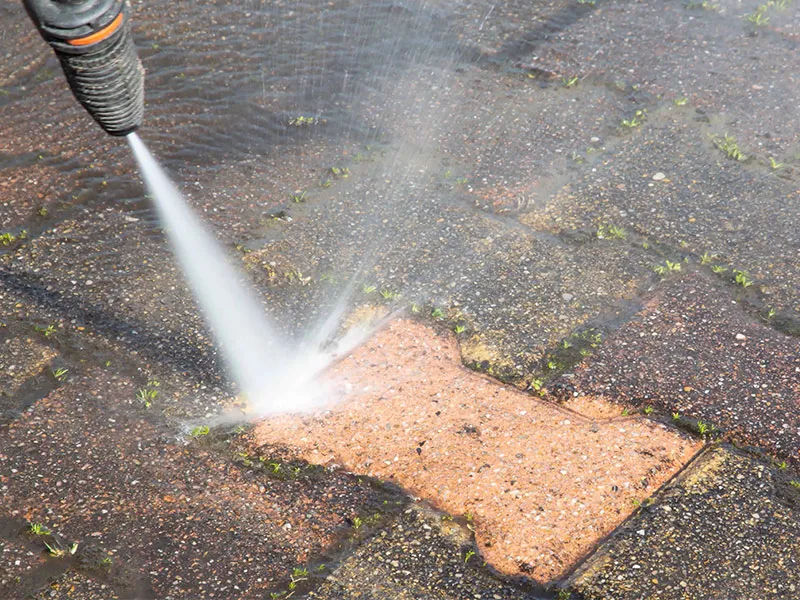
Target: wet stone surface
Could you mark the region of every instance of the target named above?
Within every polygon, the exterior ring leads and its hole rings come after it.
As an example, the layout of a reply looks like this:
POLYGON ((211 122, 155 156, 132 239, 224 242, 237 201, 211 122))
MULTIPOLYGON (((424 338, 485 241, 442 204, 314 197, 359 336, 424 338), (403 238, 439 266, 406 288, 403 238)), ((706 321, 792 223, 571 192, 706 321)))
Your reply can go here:
POLYGON ((350 598, 366 600, 427 598, 493 600, 532 600, 543 597, 538 591, 526 592, 524 588, 497 580, 480 567, 482 559, 466 526, 453 521, 452 517, 432 510, 424 505, 412 505, 387 527, 360 546, 328 577, 326 582, 308 594, 308 598, 335 600, 342 598, 350 598))
MULTIPOLYGON (((625 444, 650 432, 673 432, 670 412, 680 411, 679 426, 711 423, 732 440, 757 446, 786 467, 769 480, 770 467, 732 454, 692 500, 675 536, 650 540, 676 572, 695 573, 705 588, 673 575, 630 583, 644 568, 581 582, 587 597, 702 598, 721 581, 732 582, 738 598, 800 597, 791 575, 793 520, 776 525, 793 487, 776 483, 798 465, 798 233, 800 229, 797 50, 800 3, 762 0, 674 1, 385 0, 268 2, 198 0, 187 5, 132 1, 134 36, 147 73, 147 116, 141 133, 254 286, 279 331, 298 336, 339 302, 342 288, 355 277, 347 309, 369 304, 375 312, 415 308, 438 327, 458 330, 462 363, 563 405, 571 420, 546 441, 578 449, 611 424, 626 423, 625 444), (734 508, 726 495, 744 480, 764 496, 746 498, 766 530, 705 510, 734 508), (692 531, 693 553, 669 544, 692 531), (759 562, 726 561, 746 546, 759 562), (625 414, 651 408, 659 422, 625 414)), ((209 422, 236 394, 154 216, 124 142, 104 136, 68 92, 58 65, 16 0, 0 2, 0 411, 0 509, 14 524, 3 528, 2 593, 11 597, 264 597, 289 591, 296 569, 326 567, 298 585, 294 596, 379 597, 383 589, 401 595, 404 576, 415 597, 523 597, 529 593, 491 578, 478 557, 490 555, 477 526, 479 552, 461 567, 457 542, 422 527, 428 517, 394 513, 410 501, 403 491, 305 463, 278 446, 250 454, 256 440, 217 433, 184 445, 186 429, 209 422), (25 533, 28 521, 39 520, 79 548, 74 558, 47 558, 42 541, 25 533), (409 552, 387 561, 368 560, 374 552, 389 556, 393 546, 431 549, 433 566, 409 552), (152 380, 160 384, 149 409, 135 398, 152 380), (102 551, 113 559, 110 573, 90 568, 102 551), (382 517, 357 529, 354 519, 377 513, 382 517)), ((525 580, 557 577, 594 547, 584 539, 583 552, 533 563, 525 580)), ((459 437, 473 451, 489 436, 483 418, 466 409, 459 437)), ((628 496, 624 507, 591 536, 597 540, 634 509, 628 496)), ((647 512, 648 532, 672 526, 665 512, 647 512)), ((421 461, 432 446, 402 439, 411 460, 421 461)), ((619 473, 640 482, 636 466, 654 457, 638 454, 619 473)), ((534 426, 529 414, 508 419, 508 431, 534 426)), ((408 491, 431 475, 407 468, 408 491)))
POLYGON ((311 463, 343 465, 348 470, 393 481, 446 511, 474 520, 478 546, 486 561, 506 575, 523 575, 545 585, 558 580, 658 487, 682 467, 702 445, 697 441, 640 417, 613 419, 585 418, 471 372, 461 366, 454 336, 438 336, 431 328, 401 319, 377 334, 332 370, 330 380, 348 391, 348 397, 328 411, 306 417, 265 419, 255 430, 256 440, 289 446, 311 463))
POLYGON ((7 422, 17 416, 18 412, 26 408, 45 395, 53 386, 55 379, 49 367, 51 360, 57 355, 54 350, 38 343, 29 337, 21 338, 13 337, 5 340, 0 366, 0 422, 7 422))
MULTIPOLYGON (((49 536, 33 537, 25 533, 26 523, 40 523, 59 536, 61 548, 78 542, 76 554, 47 560, 51 567, 76 570, 105 584, 122 597, 187 598, 228 596, 262 597, 286 578, 291 568, 335 547, 338 536, 349 528, 347 517, 386 497, 344 475, 319 473, 313 478, 274 479, 209 452, 201 438, 187 445, 167 430, 153 426, 125 405, 124 399, 133 397, 137 390, 128 379, 93 371, 90 377, 77 377, 36 404, 8 428, 0 441, 0 462, 2 466, 2 512, 18 520, 15 526, 4 527, 4 538, 29 543, 37 556, 43 556, 49 536)), ((48 578, 20 577, 8 573, 6 597, 24 596, 46 585, 48 578)))
POLYGON ((769 318, 758 319, 727 298, 725 287, 704 273, 695 273, 674 277, 664 282, 646 303, 645 308, 607 340, 599 351, 572 373, 559 381, 577 394, 588 393, 623 401, 639 408, 651 406, 666 412, 698 418, 745 443, 766 449, 781 459, 800 466, 800 341, 775 330, 769 318))
POLYGON ((704 255, 708 265, 723 269, 722 277, 733 280, 735 270, 745 271, 753 289, 761 294, 760 302, 796 320, 798 312, 797 274, 797 180, 780 178, 769 166, 744 165, 728 158, 716 148, 708 135, 717 135, 714 128, 689 126, 690 118, 678 108, 671 106, 602 152, 596 167, 575 177, 569 186, 556 193, 543 211, 521 216, 522 221, 563 232, 595 228, 598 223, 611 223, 639 236, 635 242, 653 248, 651 267, 687 259, 696 265, 704 255), (654 181, 658 173, 665 176, 654 181))
POLYGON ((37 552, 20 543, 9 542, 4 539, 0 543, 0 554, 3 563, 2 576, 0 579, 0 591, 7 590, 15 585, 30 573, 41 567, 45 560, 41 552, 37 552))
POLYGON ((800 490, 792 485, 786 475, 765 463, 727 447, 721 447, 707 452, 655 497, 655 501, 622 527, 568 582, 568 586, 585 600, 658 598, 797 598, 800 587, 800 490))
POLYGON ((50 581, 45 589, 31 597, 35 600, 68 600, 86 598, 102 598, 110 600, 119 600, 130 596, 124 594, 120 595, 108 584, 75 572, 68 572, 62 576, 50 581))

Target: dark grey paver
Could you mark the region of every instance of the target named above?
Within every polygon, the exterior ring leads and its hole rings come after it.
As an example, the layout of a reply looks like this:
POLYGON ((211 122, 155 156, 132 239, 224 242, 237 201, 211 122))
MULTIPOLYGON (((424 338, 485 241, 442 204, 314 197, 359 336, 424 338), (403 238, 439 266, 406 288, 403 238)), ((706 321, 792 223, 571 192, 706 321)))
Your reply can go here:
POLYGON ((729 286, 714 279, 712 275, 697 272, 671 278, 663 282, 641 312, 606 341, 598 352, 559 382, 574 387, 574 392, 601 395, 642 407, 651 405, 665 411, 701 419, 746 442, 769 450, 784 459, 800 463, 800 341, 769 326, 771 321, 746 312, 729 297, 729 286))
POLYGON ((308 598, 327 600, 349 599, 372 600, 396 599, 405 600, 429 598, 461 600, 471 599, 480 600, 534 600, 542 596, 494 578, 480 567, 482 560, 479 554, 468 554, 477 550, 466 528, 451 521, 442 520, 442 515, 422 505, 412 505, 394 522, 357 549, 330 575, 325 583, 309 594, 308 598))
POLYGON ((686 599, 764 600, 768 598, 800 598, 800 514, 797 509, 800 491, 789 483, 789 476, 753 458, 725 446, 706 452, 675 481, 660 492, 655 501, 620 529, 569 581, 569 586, 585 600, 686 599))

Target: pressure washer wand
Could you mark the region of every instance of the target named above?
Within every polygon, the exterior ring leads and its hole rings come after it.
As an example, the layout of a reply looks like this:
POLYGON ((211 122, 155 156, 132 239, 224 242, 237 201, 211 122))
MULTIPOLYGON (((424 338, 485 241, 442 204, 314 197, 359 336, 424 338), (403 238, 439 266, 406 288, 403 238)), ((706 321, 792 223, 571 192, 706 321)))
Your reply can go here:
POLYGON ((23 0, 23 4, 45 41, 52 47, 60 61, 68 82, 76 98, 106 132, 114 136, 124 136, 134 131, 141 125, 144 111, 144 70, 135 49, 130 30, 129 9, 125 0, 23 0))

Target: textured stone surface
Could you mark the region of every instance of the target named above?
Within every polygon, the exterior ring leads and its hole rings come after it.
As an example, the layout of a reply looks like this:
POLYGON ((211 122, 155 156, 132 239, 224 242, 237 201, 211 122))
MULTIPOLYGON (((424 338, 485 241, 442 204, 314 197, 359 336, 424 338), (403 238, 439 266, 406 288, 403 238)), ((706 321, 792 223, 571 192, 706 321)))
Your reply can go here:
POLYGON ((800 339, 786 335, 772 327, 770 319, 763 315, 761 321, 725 296, 725 285, 701 272, 666 280, 647 302, 643 310, 611 336, 594 355, 576 370, 574 376, 562 377, 561 383, 573 386, 577 392, 604 396, 639 407, 649 405, 701 419, 735 435, 740 440, 769 450, 782 459, 800 466, 800 339))
MULTIPOLYGON (((757 0, 597 0, 442 0, 158 2, 131 2, 134 36, 147 73, 147 113, 140 133, 246 273, 282 333, 298 336, 339 302, 335 282, 355 281, 351 304, 376 303, 389 312, 415 304, 448 328, 459 328, 463 362, 515 385, 554 391, 553 383, 586 385, 585 395, 564 400, 564 421, 551 425, 558 458, 585 430, 625 428, 627 439, 609 438, 622 455, 659 426, 636 419, 604 421, 652 404, 659 419, 678 409, 796 465, 796 336, 800 331, 798 155, 800 3, 757 0), (700 280, 657 274, 668 262, 700 280), (726 136, 734 142, 747 159, 738 161, 721 147, 726 136), (733 268, 749 272, 747 289, 733 280, 733 268), (760 27, 751 19, 764 6, 760 27)), ((341 561, 348 586, 329 592, 346 596, 369 588, 371 575, 401 594, 395 566, 359 570, 346 556, 388 526, 381 520, 356 532, 354 518, 388 493, 369 480, 310 466, 272 446, 253 456, 198 440, 182 445, 190 425, 207 423, 235 394, 143 191, 125 142, 105 136, 69 93, 58 64, 17 0, 4 0, 0 5, 0 374, 4 419, 0 425, 0 507, 15 520, 0 541, 26 558, 10 572, 31 595, 51 594, 47 573, 83 597, 107 598, 133 581, 164 596, 217 598, 287 592, 294 568, 314 570, 317 551, 329 566, 299 587, 313 588, 341 561), (120 587, 101 589, 106 577, 62 571, 73 563, 45 556, 41 542, 25 535, 26 519, 42 520, 68 539, 112 553, 120 587), (159 396, 146 411, 134 394, 152 378, 161 381, 159 396), (68 367, 66 381, 56 382, 48 370, 68 367)), ((481 453, 517 426, 540 405, 527 397, 510 420, 456 408, 469 478, 450 492, 451 499, 475 481, 517 473, 516 454, 505 456, 508 472, 493 474, 481 453)), ((630 511, 632 494, 615 480, 642 482, 636 469, 662 452, 627 461, 602 484, 615 520, 630 511)), ((435 438, 403 440, 397 461, 420 480, 435 438)), ((546 499, 526 514, 572 517, 575 510, 542 475, 546 499)), ((720 540, 691 521, 709 562, 728 569, 720 540)), ((572 479, 583 467, 580 453, 544 469, 548 477, 572 479)), ((421 597, 458 596, 456 580, 434 576, 421 597)), ((549 554, 534 568, 553 573, 572 559, 549 554)), ((765 577, 741 583, 738 597, 758 597, 765 577)), ((758 573, 781 573, 787 557, 778 550, 758 573)), ((474 584, 508 591, 487 574, 463 573, 474 584)), ((415 526, 397 544, 424 543, 426 530, 415 526)), ((688 596, 672 585, 652 594, 688 596)), ((511 476, 495 495, 511 497, 511 476)), ((638 500, 658 485, 650 478, 638 500)), ((757 549, 759 530, 746 534, 757 549)))
POLYGON ((487 561, 506 574, 525 575, 545 584, 561 577, 634 510, 633 501, 642 501, 683 466, 702 444, 662 425, 639 417, 598 420, 584 418, 463 368, 454 336, 440 336, 427 326, 403 320, 392 323, 332 369, 331 380, 351 391, 343 402, 318 416, 268 419, 257 427, 256 438, 265 443, 286 444, 314 464, 341 464, 348 470, 390 480, 453 514, 470 514, 474 520, 478 544, 487 561))
POLYGON ((488 577, 481 565, 483 558, 478 552, 467 528, 423 505, 413 505, 379 534, 372 537, 346 558, 319 588, 309 594, 308 598, 335 600, 346 598, 364 600, 407 600, 425 598, 461 600, 467 598, 478 600, 531 600, 542 597, 488 577))
POLYGON ((707 452, 657 495, 653 504, 643 509, 621 529, 585 564, 570 579, 569 586, 587 600, 680 599, 684 598, 762 600, 800 597, 800 491, 782 471, 727 447, 722 447, 707 452))

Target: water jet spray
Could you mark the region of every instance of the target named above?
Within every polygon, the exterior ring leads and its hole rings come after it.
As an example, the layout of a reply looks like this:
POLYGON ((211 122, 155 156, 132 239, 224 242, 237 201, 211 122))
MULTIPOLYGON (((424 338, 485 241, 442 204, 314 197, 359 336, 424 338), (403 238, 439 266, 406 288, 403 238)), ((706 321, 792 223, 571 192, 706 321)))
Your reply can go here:
MULTIPOLYGON (((73 94, 100 126, 111 136, 126 136, 185 277, 209 323, 231 373, 245 395, 252 416, 308 410, 326 401, 328 394, 317 378, 336 357, 326 345, 340 322, 344 303, 303 343, 293 344, 279 336, 267 318, 258 299, 242 281, 242 277, 225 259, 223 250, 191 208, 135 132, 142 123, 144 111, 144 71, 132 41, 128 6, 125 0, 22 0, 44 40, 51 46, 59 59, 73 94)), ((339 341, 338 350, 346 353, 366 337, 366 332, 353 330, 339 341)))

